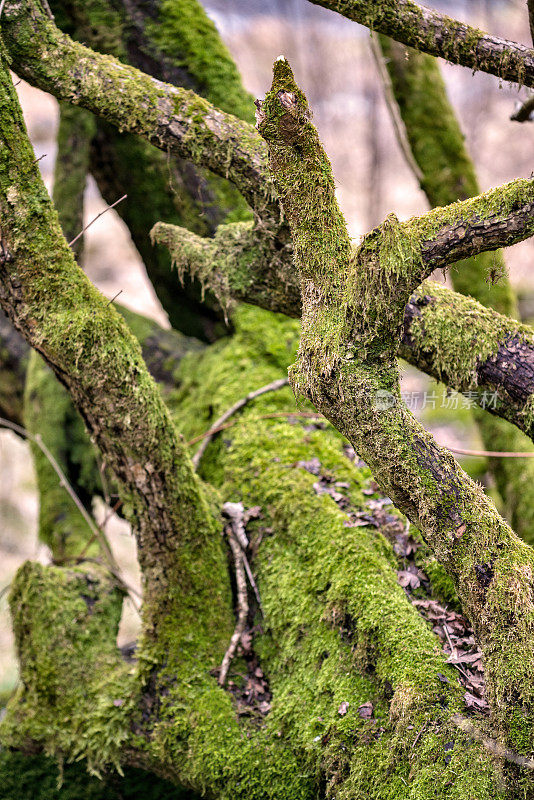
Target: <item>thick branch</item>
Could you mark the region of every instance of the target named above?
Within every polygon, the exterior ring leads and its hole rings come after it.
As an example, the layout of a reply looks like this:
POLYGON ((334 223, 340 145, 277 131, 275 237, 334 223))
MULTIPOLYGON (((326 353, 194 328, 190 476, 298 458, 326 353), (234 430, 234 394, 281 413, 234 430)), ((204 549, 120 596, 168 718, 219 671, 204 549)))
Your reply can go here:
POLYGON ((122 131, 136 133, 161 149, 191 160, 232 181, 257 213, 277 216, 277 206, 273 201, 273 190, 266 168, 265 147, 250 125, 218 109, 189 90, 166 84, 112 58, 95 53, 61 33, 43 10, 39 0, 25 0, 19 3, 8 1, 3 8, 2 25, 5 41, 13 61, 12 67, 25 79, 59 98, 84 107, 112 123, 122 131))
POLYGON ((275 62, 273 87, 262 106, 259 128, 269 143, 271 168, 296 241, 297 263, 303 282, 302 334, 297 365, 292 368, 291 378, 296 391, 305 395, 349 440, 368 465, 381 488, 414 523, 454 582, 463 607, 474 627, 485 658, 489 700, 496 721, 514 746, 525 749, 525 738, 519 738, 508 714, 514 697, 521 696, 529 740, 534 722, 534 632, 529 595, 534 567, 534 555, 513 533, 481 490, 435 442, 401 402, 398 373, 395 363, 395 325, 405 305, 397 291, 412 250, 393 219, 369 236, 359 252, 354 267, 346 251, 340 212, 333 204, 334 183, 324 151, 309 120, 307 104, 285 60, 275 62), (330 236, 330 224, 313 232, 322 239, 314 243, 306 218, 295 212, 305 182, 308 189, 308 204, 319 210, 328 202, 335 217, 334 231, 341 230, 340 236, 330 236), (490 583, 480 581, 480 564, 492 565, 490 583), (512 575, 522 574, 527 578, 518 591, 511 591, 512 575), (316 253, 325 258, 330 248, 330 268, 316 253))
MULTIPOLYGON (((188 335, 212 341, 225 332, 222 312, 211 295, 201 296, 199 284, 189 279, 178 288, 169 268, 169 258, 163 249, 151 247, 148 231, 160 218, 204 235, 211 235, 230 212, 233 220, 250 217, 250 211, 237 189, 224 179, 196 168, 189 162, 158 150, 134 134, 120 133, 110 124, 97 119, 97 132, 92 142, 90 170, 108 204, 127 193, 130 202, 120 204, 116 210, 124 220, 145 265, 148 275, 173 327, 188 335)), ((148 75, 194 91, 219 107, 249 122, 253 120, 253 101, 243 88, 240 76, 215 27, 197 0, 153 4, 96 0, 86 4, 64 0, 54 0, 51 4, 58 26, 75 40, 145 71, 148 75)))
POLYGON ((534 333, 531 328, 486 308, 472 299, 456 293, 437 283, 426 281, 409 300, 404 313, 404 328, 400 355, 415 366, 454 389, 463 393, 482 408, 511 422, 530 437, 534 439, 534 333))
POLYGON ((420 51, 444 58, 453 63, 492 74, 503 80, 515 82, 527 86, 534 86, 534 51, 526 46, 491 35, 449 17, 437 11, 421 6, 410 0, 309 0, 315 4, 330 9, 375 31, 386 35, 420 51))
MULTIPOLYGON (((211 538, 216 527, 203 491, 156 386, 145 367, 138 344, 112 305, 95 290, 76 264, 59 228, 58 221, 36 166, 7 68, 1 67, 0 99, 2 114, 0 169, 0 212, 3 254, 0 265, 0 302, 7 315, 29 343, 37 349, 67 388, 121 488, 125 511, 137 533, 139 558, 147 583, 152 586, 153 604, 145 611, 145 627, 152 635, 158 624, 159 603, 167 603, 168 582, 188 584, 200 599, 205 589, 187 574, 192 566, 177 562, 177 551, 193 545, 201 558, 212 562, 214 573, 225 581, 220 545, 211 538)), ((214 620, 218 618, 223 632, 230 619, 222 597, 218 611, 210 610, 214 620)))
POLYGON ((422 259, 425 267, 422 277, 428 277, 434 269, 447 266, 454 262, 488 251, 510 246, 532 236, 534 232, 534 180, 518 179, 477 196, 431 212, 414 219, 414 228, 420 235, 422 259))
MULTIPOLYGON (((464 137, 447 93, 437 60, 433 57, 413 50, 382 36, 375 39, 383 53, 377 55, 384 63, 385 76, 393 105, 398 108, 399 124, 405 129, 405 137, 418 169, 421 188, 425 191, 431 207, 438 207, 481 194, 474 166, 466 147, 464 137)), ((455 289, 510 317, 517 317, 517 301, 508 277, 502 250, 492 253, 487 251, 451 267, 450 276, 455 289)), ((534 535, 534 459, 490 459, 489 467, 503 502, 506 516, 512 527, 524 540, 530 541, 534 535)), ((533 451, 532 446, 518 430, 474 407, 474 416, 486 450, 533 451)), ((486 358, 479 343, 473 343, 480 364, 486 358)), ((446 329, 449 333, 457 326, 453 319, 446 329)), ((496 399, 486 390, 482 397, 496 399)), ((454 358, 451 364, 458 365, 463 359, 454 358)))
MULTIPOLYGON (((3 14, 6 40, 16 69, 31 82, 63 99, 84 106, 123 130, 139 134, 157 146, 192 160, 231 180, 265 222, 279 230, 279 218, 272 184, 267 171, 265 147, 248 124, 220 111, 189 91, 161 83, 132 68, 95 53, 61 34, 42 10, 38 0, 27 0, 19 4, 7 2, 3 14)), ((430 269, 452 260, 518 241, 532 233, 530 195, 522 208, 517 197, 509 208, 510 222, 505 221, 496 193, 494 208, 461 208, 468 211, 466 234, 462 234, 459 214, 446 214, 432 223, 433 235, 423 242, 423 255, 430 269)))

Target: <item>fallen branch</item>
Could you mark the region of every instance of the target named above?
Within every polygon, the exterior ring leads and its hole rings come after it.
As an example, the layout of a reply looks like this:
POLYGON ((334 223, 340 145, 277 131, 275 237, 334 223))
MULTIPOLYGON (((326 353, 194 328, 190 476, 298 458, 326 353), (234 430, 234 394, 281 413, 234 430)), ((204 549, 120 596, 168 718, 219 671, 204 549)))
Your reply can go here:
POLYGON ((236 625, 227 650, 222 661, 218 678, 218 682, 221 687, 225 685, 228 672, 231 663, 234 657, 242 635, 245 629, 249 610, 244 563, 244 555, 237 537, 234 531, 234 520, 226 528, 227 535, 234 559, 237 594, 237 607, 238 613, 236 625))
POLYGON ((494 755, 517 765, 530 770, 534 770, 534 758, 528 758, 516 753, 512 750, 504 745, 496 739, 489 736, 485 733, 470 720, 457 713, 451 717, 452 722, 461 730, 483 745, 486 749, 494 755))

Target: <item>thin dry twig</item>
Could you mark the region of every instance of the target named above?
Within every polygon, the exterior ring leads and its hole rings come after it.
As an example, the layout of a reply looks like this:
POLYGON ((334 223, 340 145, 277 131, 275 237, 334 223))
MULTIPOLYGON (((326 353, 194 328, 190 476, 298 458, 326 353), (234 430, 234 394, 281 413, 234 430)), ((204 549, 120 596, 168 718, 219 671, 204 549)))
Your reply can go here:
POLYGON ((219 686, 224 686, 230 665, 233 659, 245 628, 249 611, 243 553, 232 524, 227 526, 228 536, 234 559, 237 591, 237 600, 238 616, 236 625, 227 650, 222 661, 218 680, 219 686))
MULTIPOLYGON (((104 532, 95 522, 85 508, 56 460, 53 455, 44 443, 40 434, 34 435, 24 428, 0 416, 0 426, 10 429, 24 438, 33 442, 40 448, 59 478, 60 485, 66 490, 91 531, 93 536, 100 544, 108 562, 108 567, 110 572, 128 593, 132 592, 141 597, 139 593, 135 588, 128 585, 122 576, 104 532)), ((86 558, 85 561, 92 560, 86 558)))
POLYGON ((250 566, 246 552, 249 544, 245 528, 245 511, 242 503, 226 502, 223 506, 223 511, 226 516, 230 518, 234 534, 237 539, 242 551, 244 567, 252 589, 253 589, 259 608, 263 616, 265 616, 258 588, 250 566))
POLYGON ((493 457, 508 458, 527 458, 534 457, 534 452, 506 451, 496 451, 474 450, 455 448, 444 445, 441 445, 450 451, 457 454, 471 456, 493 457))
POLYGON ((106 305, 106 307, 112 304, 123 291, 121 288, 108 302, 106 305))
MULTIPOLYGON (((456 448, 436 442, 442 447, 455 454, 477 457, 524 458, 534 457, 534 452, 506 451, 497 451, 475 450, 456 448)), ((316 412, 306 412, 295 410, 294 411, 276 412, 269 414, 259 416, 258 420, 286 417, 312 418, 330 424, 322 415, 316 412)), ((186 443, 190 446, 208 437, 212 438, 217 433, 232 427, 238 422, 235 421, 219 425, 215 423, 208 431, 193 438, 186 443)), ((225 413, 230 416, 229 412, 225 413)))
POLYGON ((129 195, 125 194, 117 200, 112 204, 102 211, 97 215, 85 226, 82 229, 68 244, 72 246, 100 217, 123 201, 129 195))
POLYGON ((414 749, 421 736, 427 727, 428 725, 428 721, 424 723, 424 724, 417 734, 411 747, 414 749))
POLYGON ((423 173, 416 162, 407 138, 406 130, 398 109, 388 72, 384 62, 384 58, 378 42, 378 37, 375 32, 371 32, 370 39, 371 52, 373 56, 384 88, 384 94, 386 103, 392 122, 396 138, 406 161, 418 182, 421 183, 424 178, 423 173))
MULTIPOLYGON (((218 418, 207 432, 200 437, 203 441, 192 459, 194 467, 197 468, 206 449, 213 436, 217 433, 230 417, 243 407, 249 402, 266 393, 278 390, 290 384, 288 380, 289 379, 285 378, 274 381, 251 392, 243 398, 238 401, 222 415, 218 418)), ((195 441, 194 439, 190 444, 195 441)))

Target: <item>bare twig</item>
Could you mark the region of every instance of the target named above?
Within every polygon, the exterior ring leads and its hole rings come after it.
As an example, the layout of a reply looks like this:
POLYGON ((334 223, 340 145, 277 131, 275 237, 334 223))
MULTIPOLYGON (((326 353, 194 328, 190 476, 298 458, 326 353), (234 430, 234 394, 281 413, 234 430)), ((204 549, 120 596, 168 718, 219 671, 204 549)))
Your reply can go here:
POLYGON ((457 713, 451 717, 453 723, 461 730, 483 745, 491 753, 512 763, 530 770, 534 770, 534 758, 529 758, 516 753, 502 744, 496 739, 489 736, 468 719, 457 713))
POLYGON ((263 616, 264 614, 260 594, 247 557, 247 550, 249 543, 246 533, 245 526, 245 509, 241 502, 236 503, 226 502, 223 506, 223 511, 227 517, 231 518, 232 529, 241 548, 245 570, 251 586, 254 592, 258 605, 263 616))
POLYGON ((393 91, 390 78, 384 62, 384 56, 380 48, 377 34, 371 31, 370 42, 371 51, 373 56, 383 85, 386 104, 390 115, 397 141, 404 156, 405 160, 420 185, 424 178, 423 174, 415 160, 408 140, 405 127, 400 115, 393 91))
POLYGON ((68 244, 72 246, 98 219, 108 211, 115 207, 123 200, 129 195, 125 194, 117 200, 112 204, 102 211, 91 220, 68 244))
POLYGON ((531 121, 534 117, 534 93, 531 96, 527 98, 519 108, 510 118, 513 121, 523 122, 527 121, 531 121))
POLYGON ((208 431, 201 438, 203 439, 202 443, 192 458, 193 463, 196 469, 206 449, 213 436, 220 430, 222 425, 234 414, 249 402, 266 393, 280 389, 288 385, 288 379, 284 378, 272 382, 250 393, 238 401, 222 415, 218 418, 208 431))
POLYGON ((108 306, 112 304, 123 291, 121 288, 108 302, 106 305, 108 306))
POLYGON ((248 602, 246 581, 244 565, 243 553, 238 540, 235 534, 233 524, 229 524, 227 528, 228 537, 234 558, 237 592, 237 600, 238 616, 236 625, 227 650, 222 661, 218 681, 219 685, 224 686, 230 665, 234 657, 242 635, 245 629, 249 609, 248 602))
POLYGON ((11 586, 11 582, 10 582, 4 586, 0 591, 0 600, 2 599, 9 590, 11 586))
MULTIPOLYGON (((105 530, 107 523, 112 516, 118 509, 122 504, 122 500, 119 499, 112 508, 108 512, 102 523, 98 527, 103 531, 105 530)), ((83 560, 85 555, 89 548, 96 538, 94 534, 93 534, 86 543, 83 549, 77 557, 78 560, 83 560)))
POLYGON ((428 721, 427 721, 418 732, 412 744, 412 750, 416 745, 419 740, 419 739, 427 727, 428 725, 428 721))
POLYGON ((58 463, 39 435, 34 435, 24 428, 0 416, 0 426, 10 429, 26 439, 35 443, 41 450, 58 476, 60 485, 64 487, 87 524, 95 538, 100 544, 108 562, 108 567, 111 573, 128 593, 132 592, 140 597, 139 592, 127 583, 122 576, 104 532, 94 521, 83 505, 58 463))
POLYGON ((471 456, 506 458, 530 458, 534 457, 534 452, 504 451, 468 450, 470 449, 455 448, 444 445, 441 445, 451 452, 462 455, 471 456))

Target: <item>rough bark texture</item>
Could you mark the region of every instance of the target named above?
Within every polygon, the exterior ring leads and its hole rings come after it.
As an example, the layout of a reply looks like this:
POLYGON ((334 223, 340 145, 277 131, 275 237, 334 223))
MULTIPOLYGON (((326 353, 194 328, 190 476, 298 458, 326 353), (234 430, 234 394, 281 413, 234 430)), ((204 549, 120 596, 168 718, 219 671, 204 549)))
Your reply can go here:
POLYGON ((439 447, 401 403, 396 363, 396 331, 402 323, 405 285, 410 283, 410 243, 399 232, 400 225, 390 218, 364 241, 354 265, 346 226, 336 203, 331 168, 310 121, 306 100, 296 85, 287 62, 282 57, 275 62, 274 84, 260 110, 259 130, 269 143, 271 167, 292 233, 298 267, 302 280, 303 328, 297 362, 290 374, 295 391, 306 396, 343 433, 370 467, 379 485, 418 528, 453 581, 485 654, 487 689, 494 721, 514 748, 522 749, 530 738, 534 714, 534 700, 530 688, 534 666, 534 652, 530 597, 534 560, 531 550, 516 537, 478 487, 464 474, 452 457, 439 447), (488 585, 481 586, 477 565, 492 563, 492 576, 488 585), (514 697, 522 697, 522 721, 512 720, 514 697), (512 589, 512 575, 522 575, 525 582, 518 594, 512 589), (397 272, 388 272, 394 252, 397 272), (354 321, 353 308, 360 308, 360 316, 354 321))
MULTIPOLYGON (((434 58, 407 48, 381 36, 379 40, 390 79, 392 91, 404 124, 408 141, 421 175, 420 184, 432 207, 443 206, 458 200, 479 195, 480 189, 472 161, 465 146, 463 135, 448 97, 438 64, 434 58)), ((505 315, 517 318, 517 303, 506 272, 506 265, 501 252, 493 253, 487 252, 451 268, 450 274, 454 288, 505 315)), ((518 459, 490 459, 490 468, 504 504, 505 515, 516 532, 528 542, 534 539, 534 459, 518 459)), ((474 411, 485 449, 495 451, 534 452, 534 448, 519 431, 481 411, 474 411)))
MULTIPOLYGON (((97 131, 92 140, 90 168, 105 199, 110 203, 126 193, 129 199, 116 209, 127 225, 146 267, 148 275, 173 327, 189 335, 212 341, 225 331, 222 313, 209 295, 204 297, 198 284, 186 278, 180 287, 173 278, 166 250, 151 246, 149 230, 160 219, 185 227, 203 235, 211 235, 219 222, 246 219, 250 213, 240 194, 229 182, 194 167, 192 163, 160 151, 133 135, 119 132, 104 121, 96 120, 97 131)), ((78 3, 56 0, 51 5, 58 26, 72 37, 97 51, 106 53, 142 69, 153 77, 194 90, 221 108, 249 121, 253 118, 253 101, 242 86, 240 77, 214 26, 196 0, 168 0, 156 3, 111 3, 106 0, 95 0, 81 8, 78 3)))
POLYGON ((532 415, 534 340, 532 329, 512 319, 501 316, 471 299, 454 292, 437 283, 426 281, 411 298, 405 309, 403 334, 400 355, 411 363, 450 387, 467 395, 482 408, 512 423, 533 439, 532 415), (495 405, 487 399, 496 393, 495 405))
POLYGON ((219 109, 189 90, 163 83, 111 57, 98 54, 61 33, 46 14, 39 0, 29 0, 23 3, 6 2, 3 11, 3 35, 13 61, 13 69, 30 82, 76 105, 80 105, 112 123, 121 131, 136 133, 161 149, 201 164, 221 176, 231 180, 258 215, 277 214, 277 205, 273 203, 273 191, 266 164, 265 147, 250 125, 219 109))
MULTIPOLYGON (((178 268, 192 271, 222 298, 250 291, 260 304, 272 293, 303 313, 303 331, 297 356, 298 323, 247 306, 236 311, 234 335, 182 360, 176 371, 167 358, 156 361, 169 388, 163 400, 142 359, 139 346, 115 310, 90 285, 69 252, 34 162, 5 63, 0 71, 0 211, 1 218, 0 303, 25 337, 44 357, 69 392, 115 478, 135 534, 145 585, 143 628, 134 663, 125 663, 115 646, 122 599, 105 571, 25 564, 14 581, 10 598, 23 681, 2 723, 2 742, 29 752, 42 748, 61 759, 84 759, 93 771, 140 765, 204 796, 236 800, 351 800, 360 796, 430 800, 515 800, 532 792, 531 771, 495 758, 482 743, 489 733, 512 748, 514 757, 531 751, 534 698, 533 556, 449 455, 440 450, 400 403, 396 359, 409 296, 435 263, 531 235, 532 182, 524 180, 401 225, 392 215, 354 251, 335 200, 331 171, 287 62, 277 61, 274 87, 259 111, 260 129, 269 143, 272 170, 291 233, 303 299, 298 300, 287 227, 282 226, 263 147, 249 127, 186 91, 167 86, 66 39, 33 4, 7 2, 2 16, 11 50, 32 79, 167 149, 174 137, 177 152, 227 174, 248 197, 256 221, 220 227, 213 242, 169 225, 155 232, 175 243, 178 268), (292 382, 351 440, 395 502, 419 524, 424 540, 411 531, 430 576, 428 595, 462 602, 483 650, 491 717, 458 728, 463 692, 437 638, 398 582, 397 537, 408 536, 404 521, 377 492, 368 467, 347 457, 346 444, 337 431, 297 417, 289 389, 263 395, 242 410, 231 428, 210 442, 196 476, 181 435, 195 437, 245 393, 282 377, 296 356, 292 382), (226 690, 216 681, 236 617, 219 512, 225 501, 244 503, 250 558, 260 586, 260 600, 250 591, 247 629, 226 690), (41 32, 30 49, 27 36, 41 32)), ((487 362, 508 341, 512 322, 462 296, 448 293, 481 316, 490 332, 478 356, 487 362)), ((459 380, 471 380, 481 364, 472 350, 463 353, 459 380)), ((408 334, 415 343, 425 309, 424 303, 408 334)), ((142 4, 130 3, 136 21, 142 4)), ((512 330, 527 340, 528 328, 512 330)))

